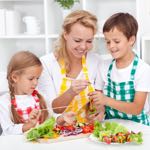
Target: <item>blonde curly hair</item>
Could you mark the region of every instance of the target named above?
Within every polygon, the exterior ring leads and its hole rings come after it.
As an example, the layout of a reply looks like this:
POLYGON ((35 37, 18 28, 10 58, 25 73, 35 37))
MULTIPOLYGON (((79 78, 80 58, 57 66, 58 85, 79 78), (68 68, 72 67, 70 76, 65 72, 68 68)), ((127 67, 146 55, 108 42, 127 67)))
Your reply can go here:
POLYGON ((65 64, 66 71, 69 72, 70 70, 70 62, 66 49, 66 42, 64 38, 64 33, 70 33, 71 29, 72 26, 76 23, 78 23, 84 26, 85 27, 90 28, 92 29, 94 34, 96 34, 97 30, 97 20, 96 16, 87 11, 83 10, 79 10, 75 11, 71 13, 64 19, 64 24, 63 22, 62 29, 63 29, 62 33, 59 38, 59 40, 56 45, 55 50, 55 52, 58 62, 60 62, 62 58, 64 60, 65 64))

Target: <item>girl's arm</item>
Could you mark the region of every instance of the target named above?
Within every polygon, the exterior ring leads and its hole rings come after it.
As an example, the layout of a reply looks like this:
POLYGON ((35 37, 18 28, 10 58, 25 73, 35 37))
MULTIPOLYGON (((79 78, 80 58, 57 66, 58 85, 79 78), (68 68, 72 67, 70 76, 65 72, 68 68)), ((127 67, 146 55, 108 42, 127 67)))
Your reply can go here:
MULTIPOLYGON (((23 132, 24 132, 35 126, 37 122, 33 116, 33 118, 31 117, 30 121, 27 121, 29 122, 22 124, 24 123, 21 123, 17 124, 12 121, 11 106, 10 102, 10 98, 9 98, 8 94, 1 96, 0 99, 0 121, 3 132, 3 135, 14 135, 23 134, 23 132)), ((38 116, 39 115, 36 115, 36 119, 38 116)), ((35 116, 35 114, 31 115, 34 116, 35 116)))
POLYGON ((23 132, 22 130, 23 124, 15 124, 12 122, 10 110, 10 100, 8 100, 8 97, 4 95, 5 96, 1 96, 0 99, 0 121, 3 132, 3 135, 16 134, 22 134, 23 132))
POLYGON ((112 98, 106 96, 101 93, 97 92, 94 92, 89 94, 90 98, 94 100, 94 103, 95 105, 100 104, 104 105, 109 106, 121 112, 123 112, 129 114, 136 115, 140 114, 142 110, 143 110, 147 95, 147 92, 139 92, 139 91, 135 93, 135 96, 133 102, 128 102, 118 101, 112 98))

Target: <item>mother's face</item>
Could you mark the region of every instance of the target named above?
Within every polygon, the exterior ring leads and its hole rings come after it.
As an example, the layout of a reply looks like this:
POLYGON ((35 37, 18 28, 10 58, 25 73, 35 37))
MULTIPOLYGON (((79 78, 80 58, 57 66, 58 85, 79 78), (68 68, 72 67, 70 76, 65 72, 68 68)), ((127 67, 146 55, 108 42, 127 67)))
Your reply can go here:
POLYGON ((94 33, 92 28, 89 28, 82 25, 78 23, 74 24, 71 28, 71 31, 69 33, 65 33, 64 36, 64 37, 66 41, 66 46, 69 56, 73 57, 80 58, 87 53, 87 51, 91 49, 93 45, 94 33))

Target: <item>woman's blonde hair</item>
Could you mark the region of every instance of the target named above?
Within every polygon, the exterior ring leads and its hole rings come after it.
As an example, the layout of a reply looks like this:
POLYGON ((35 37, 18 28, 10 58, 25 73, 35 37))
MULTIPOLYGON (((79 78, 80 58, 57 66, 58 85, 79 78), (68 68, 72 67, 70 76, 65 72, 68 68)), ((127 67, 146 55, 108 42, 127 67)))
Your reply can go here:
POLYGON ((66 49, 66 42, 64 38, 64 33, 70 33, 71 29, 72 26, 76 23, 78 23, 84 26, 85 27, 90 28, 92 29, 94 34, 96 34, 97 30, 97 20, 96 16, 87 11, 83 10, 77 10, 79 11, 75 11, 69 14, 65 19, 62 27, 63 29, 62 34, 60 36, 58 43, 57 43, 55 51, 56 51, 56 56, 58 60, 58 61, 62 61, 60 60, 63 59, 65 63, 65 67, 67 72, 71 71, 70 70, 70 62, 66 49))
MULTIPOLYGON (((32 66, 42 66, 42 65, 38 57, 32 53, 28 51, 21 51, 13 55, 13 56, 10 61, 7 68, 7 77, 10 93, 11 100, 13 100, 15 98, 14 87, 14 82, 12 78, 12 74, 14 73, 18 75, 22 75, 20 74, 24 73, 25 69, 32 66)), ((22 123, 22 119, 17 112, 12 104, 11 103, 11 108, 13 117, 13 121, 16 123, 22 123)), ((47 108, 46 105, 44 98, 38 93, 37 95, 40 101, 40 108, 43 109, 47 108)), ((42 123, 47 117, 48 115, 48 113, 47 111, 43 111, 40 119, 42 123)))

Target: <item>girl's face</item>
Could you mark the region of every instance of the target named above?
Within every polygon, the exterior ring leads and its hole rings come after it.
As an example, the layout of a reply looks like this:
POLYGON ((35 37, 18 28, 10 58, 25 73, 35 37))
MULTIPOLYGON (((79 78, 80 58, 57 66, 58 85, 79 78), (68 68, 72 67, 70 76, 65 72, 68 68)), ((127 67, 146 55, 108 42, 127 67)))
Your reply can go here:
POLYGON ((104 34, 106 42, 107 48, 110 52, 113 58, 116 59, 124 58, 127 55, 131 53, 132 53, 132 47, 135 41, 135 36, 130 37, 130 39, 126 39, 128 38, 123 34, 124 33, 120 31, 116 28, 113 28, 115 29, 108 31, 110 32, 104 32, 104 34))
POLYGON ((38 80, 41 74, 42 70, 42 66, 38 66, 39 65, 35 66, 32 66, 24 69, 24 71, 20 74, 16 74, 12 75, 12 78, 15 83, 15 95, 21 95, 28 94, 28 95, 32 94, 32 93, 36 87, 38 82, 38 80))
POLYGON ((64 37, 66 41, 66 46, 69 56, 77 58, 80 58, 87 53, 87 51, 91 49, 93 45, 94 32, 93 31, 91 28, 88 28, 78 23, 74 24, 71 28, 71 29, 70 33, 66 33, 65 32, 64 37))

